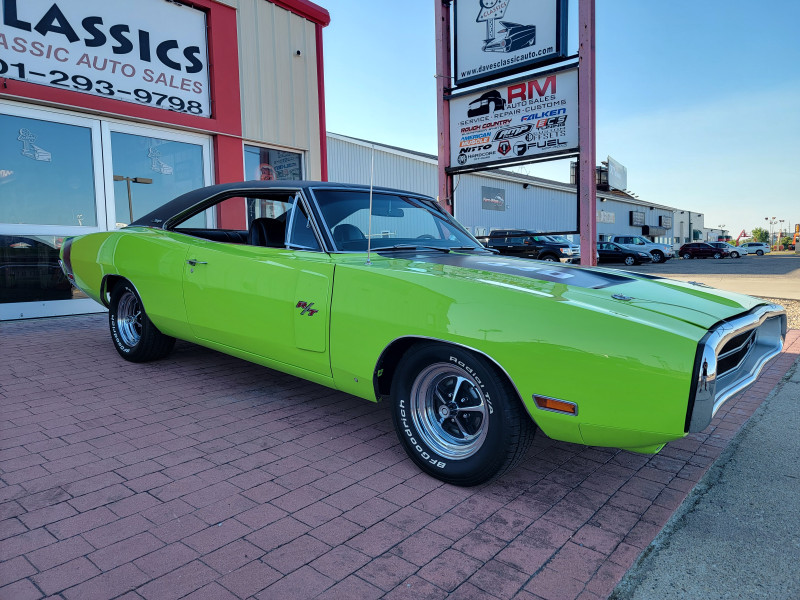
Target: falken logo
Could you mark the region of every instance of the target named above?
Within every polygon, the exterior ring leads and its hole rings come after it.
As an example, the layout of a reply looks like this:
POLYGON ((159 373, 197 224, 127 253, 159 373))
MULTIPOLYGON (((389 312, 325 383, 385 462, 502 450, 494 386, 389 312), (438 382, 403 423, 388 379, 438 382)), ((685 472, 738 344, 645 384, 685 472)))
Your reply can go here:
POLYGON ((311 308, 314 306, 314 302, 309 303, 304 301, 298 301, 295 308, 302 308, 301 315, 309 314, 307 316, 312 316, 316 314, 319 310, 311 308))
POLYGON ((532 127, 531 125, 517 125, 519 126, 510 127, 499 130, 495 135, 494 140, 497 141, 519 137, 531 131, 532 127))

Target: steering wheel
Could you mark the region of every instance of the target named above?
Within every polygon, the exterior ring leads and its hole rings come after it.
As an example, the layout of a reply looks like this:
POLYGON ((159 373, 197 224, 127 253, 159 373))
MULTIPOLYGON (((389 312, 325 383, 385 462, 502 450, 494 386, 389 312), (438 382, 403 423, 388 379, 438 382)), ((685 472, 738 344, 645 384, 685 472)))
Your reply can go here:
POLYGON ((437 239, 434 235, 428 234, 424 234, 417 236, 416 240, 417 239, 437 239))

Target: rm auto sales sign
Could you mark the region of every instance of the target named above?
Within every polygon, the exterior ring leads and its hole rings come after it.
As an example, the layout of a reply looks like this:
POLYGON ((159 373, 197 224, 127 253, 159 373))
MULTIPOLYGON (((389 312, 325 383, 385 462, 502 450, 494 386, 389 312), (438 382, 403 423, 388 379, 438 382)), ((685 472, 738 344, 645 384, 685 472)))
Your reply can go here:
POLYGON ((579 149, 578 124, 578 70, 574 69, 537 75, 530 79, 504 83, 495 87, 451 97, 450 101, 451 171, 472 170, 486 166, 523 162, 573 153, 579 149))
POLYGON ((0 78, 14 79, 204 117, 210 116, 209 76, 205 13, 191 7, 161 0, 0 0, 0 78))

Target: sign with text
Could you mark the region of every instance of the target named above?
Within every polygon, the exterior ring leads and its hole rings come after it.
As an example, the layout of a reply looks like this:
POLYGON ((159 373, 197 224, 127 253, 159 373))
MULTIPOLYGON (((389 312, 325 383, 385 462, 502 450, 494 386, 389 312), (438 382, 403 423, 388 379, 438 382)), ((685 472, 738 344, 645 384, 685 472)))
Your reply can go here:
POLYGON ((568 70, 543 74, 531 79, 504 83, 498 86, 451 97, 450 103, 450 130, 451 140, 449 172, 475 170, 485 166, 523 162, 575 153, 579 147, 578 128, 578 100, 577 69, 573 68, 568 70))
POLYGON ((505 190, 500 188, 482 187, 482 209, 487 210, 502 211, 506 211, 505 194, 505 190))
POLYGON ((490 80, 560 60, 566 56, 567 40, 567 0, 455 0, 455 86, 490 80))
POLYGON ((173 111, 207 117, 211 116, 205 12, 190 7, 162 0, 55 0, 2 0, 3 8, 0 26, 0 77, 8 78, 120 100, 173 111))
POLYGON ((645 225, 645 213, 637 211, 630 211, 630 220, 629 222, 630 226, 638 226, 640 227, 645 225))

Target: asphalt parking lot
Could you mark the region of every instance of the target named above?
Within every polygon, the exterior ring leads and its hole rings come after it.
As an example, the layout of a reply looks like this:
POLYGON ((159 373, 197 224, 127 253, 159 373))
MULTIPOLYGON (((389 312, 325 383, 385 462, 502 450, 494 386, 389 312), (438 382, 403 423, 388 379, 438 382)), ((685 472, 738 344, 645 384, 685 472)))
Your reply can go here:
POLYGON ((418 472, 398 445, 387 408, 181 341, 165 361, 137 366, 120 359, 111 345, 104 314, 2 323, 0 349, 0 600, 24 600, 30 598, 157 600, 235 598, 495 598, 592 600, 607 597, 698 481, 800 355, 800 331, 791 331, 784 352, 748 391, 725 404, 706 431, 669 444, 656 456, 554 442, 541 435, 520 467, 492 484, 466 489, 445 485, 418 472))
POLYGON ((660 264, 647 264, 624 268, 631 271, 658 274, 684 281, 699 281, 712 287, 756 296, 795 300, 800 301, 800 255, 786 252, 769 254, 762 256, 749 255, 736 259, 686 259, 674 258, 660 264))

